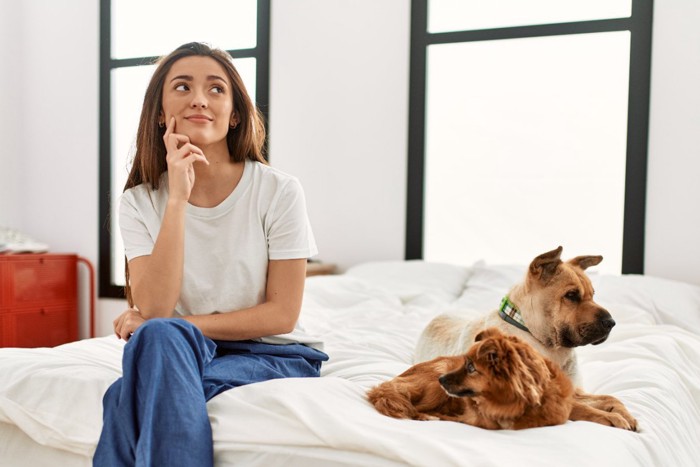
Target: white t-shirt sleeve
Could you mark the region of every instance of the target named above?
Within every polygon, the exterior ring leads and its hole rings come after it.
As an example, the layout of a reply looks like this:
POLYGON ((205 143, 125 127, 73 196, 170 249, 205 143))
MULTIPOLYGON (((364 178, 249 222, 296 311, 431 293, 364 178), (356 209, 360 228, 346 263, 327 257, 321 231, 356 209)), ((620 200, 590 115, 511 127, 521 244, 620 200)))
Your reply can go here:
POLYGON ((137 207, 134 195, 129 190, 121 195, 119 206, 119 224, 126 257, 129 261, 137 257, 151 254, 155 243, 155 241, 150 234, 142 215, 137 207))
POLYGON ((302 186, 296 178, 291 178, 282 186, 273 202, 270 212, 270 220, 267 224, 266 235, 267 233, 269 260, 276 260, 310 258, 318 253, 315 241, 307 214, 305 198, 302 186))

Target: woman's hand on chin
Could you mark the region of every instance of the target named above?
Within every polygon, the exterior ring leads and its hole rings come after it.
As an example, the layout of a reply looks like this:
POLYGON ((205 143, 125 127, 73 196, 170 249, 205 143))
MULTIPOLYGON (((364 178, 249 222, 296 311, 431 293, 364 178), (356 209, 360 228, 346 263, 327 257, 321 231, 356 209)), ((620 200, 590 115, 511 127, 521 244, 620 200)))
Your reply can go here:
POLYGON ((168 168, 169 188, 168 186, 170 199, 175 199, 183 201, 188 201, 195 181, 195 175, 193 164, 198 161, 208 164, 209 163, 202 150, 198 147, 192 144, 188 136, 181 134, 175 133, 175 118, 171 117, 170 121, 164 134, 163 139, 167 151, 166 158, 168 168))

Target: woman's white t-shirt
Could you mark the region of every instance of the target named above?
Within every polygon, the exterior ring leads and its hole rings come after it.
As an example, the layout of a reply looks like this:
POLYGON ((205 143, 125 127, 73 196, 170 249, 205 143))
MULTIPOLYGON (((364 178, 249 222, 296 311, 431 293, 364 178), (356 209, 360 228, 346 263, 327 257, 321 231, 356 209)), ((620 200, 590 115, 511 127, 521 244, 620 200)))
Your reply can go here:
MULTIPOLYGON (((185 217, 184 272, 181 290, 175 313, 181 316, 233 311, 254 306, 263 302, 265 298, 268 260, 276 260, 309 258, 318 252, 308 218, 303 190, 297 179, 276 169, 258 162, 247 160, 239 183, 229 196, 216 207, 202 208, 188 204, 185 217)), ((168 198, 168 179, 165 171, 155 192, 149 184, 142 184, 127 190, 121 195, 119 222, 127 260, 151 254, 160 229, 168 198)), ((320 340, 306 334, 298 321, 295 331, 289 334, 265 337, 257 340, 268 343, 282 343, 298 342, 321 348, 320 340)))

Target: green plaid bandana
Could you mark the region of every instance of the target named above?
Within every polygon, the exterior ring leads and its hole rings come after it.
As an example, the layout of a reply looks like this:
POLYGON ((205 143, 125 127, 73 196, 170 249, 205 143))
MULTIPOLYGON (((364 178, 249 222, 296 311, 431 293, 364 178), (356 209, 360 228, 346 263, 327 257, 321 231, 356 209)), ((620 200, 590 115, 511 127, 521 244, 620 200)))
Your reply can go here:
POLYGON ((499 312, 500 317, 507 322, 527 332, 530 332, 526 326, 522 316, 520 312, 510 300, 507 294, 502 300, 500 305, 499 312))

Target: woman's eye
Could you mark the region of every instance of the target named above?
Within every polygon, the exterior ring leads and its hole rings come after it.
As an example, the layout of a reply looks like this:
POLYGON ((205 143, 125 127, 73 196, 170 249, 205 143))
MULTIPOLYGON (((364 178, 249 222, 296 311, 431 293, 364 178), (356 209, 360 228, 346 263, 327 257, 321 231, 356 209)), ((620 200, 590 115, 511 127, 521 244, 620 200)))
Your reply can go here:
POLYGON ((180 91, 185 91, 189 90, 188 86, 185 84, 178 84, 175 88, 175 90, 180 91))
POLYGON ((223 93, 224 91, 225 90, 221 87, 219 86, 215 86, 211 89, 216 93, 223 93))

